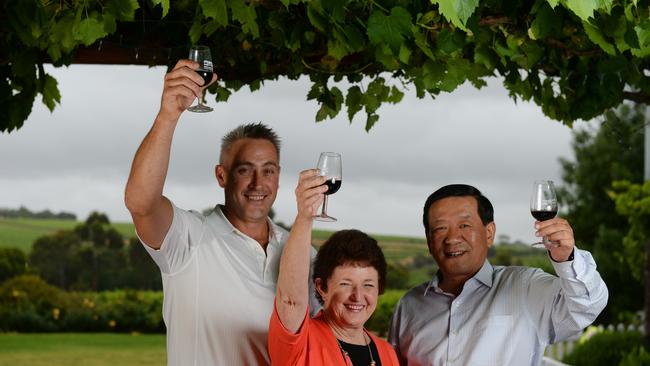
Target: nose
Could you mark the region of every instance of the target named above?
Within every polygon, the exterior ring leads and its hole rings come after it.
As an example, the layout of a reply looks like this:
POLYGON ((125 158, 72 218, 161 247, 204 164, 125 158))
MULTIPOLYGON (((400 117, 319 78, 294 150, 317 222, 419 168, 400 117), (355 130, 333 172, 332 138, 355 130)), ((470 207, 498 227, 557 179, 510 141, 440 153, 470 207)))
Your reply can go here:
POLYGON ((448 229, 447 233, 447 237, 445 238, 445 242, 451 244, 462 242, 462 232, 460 228, 453 226, 448 229))
POLYGON ((350 296, 350 300, 352 301, 356 301, 360 299, 361 299, 361 290, 360 286, 353 286, 350 296))
POLYGON ((256 170, 254 170, 251 176, 251 179, 249 183, 249 187, 250 189, 254 189, 259 187, 261 181, 259 172, 256 170))

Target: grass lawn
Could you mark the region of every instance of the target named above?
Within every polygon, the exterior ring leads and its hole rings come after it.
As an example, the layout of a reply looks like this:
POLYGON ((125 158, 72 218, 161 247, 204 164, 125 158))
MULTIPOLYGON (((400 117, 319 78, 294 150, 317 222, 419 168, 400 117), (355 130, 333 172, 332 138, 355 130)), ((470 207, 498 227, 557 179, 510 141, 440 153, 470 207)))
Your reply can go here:
POLYGON ((165 345, 165 335, 96 334, 55 333, 51 334, 30 334, 0 333, 0 366, 14 366, 18 365, 35 366, 124 366, 158 366, 166 364, 165 345))

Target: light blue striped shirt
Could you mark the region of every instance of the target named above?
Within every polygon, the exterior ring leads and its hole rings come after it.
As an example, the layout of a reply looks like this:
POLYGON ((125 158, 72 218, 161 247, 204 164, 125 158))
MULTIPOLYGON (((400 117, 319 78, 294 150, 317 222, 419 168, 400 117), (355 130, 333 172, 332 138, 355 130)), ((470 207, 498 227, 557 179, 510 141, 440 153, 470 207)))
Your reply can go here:
POLYGON ((402 365, 460 365, 465 366, 510 365, 514 366, 539 365, 546 346, 574 335, 593 322, 607 303, 608 293, 606 286, 596 269, 596 265, 590 253, 576 248, 574 260, 560 263, 552 262, 558 277, 546 273, 539 269, 510 266, 493 266, 486 260, 479 272, 465 283, 459 296, 443 292, 438 286, 438 276, 406 293, 396 307, 390 326, 389 341, 395 348, 402 365))

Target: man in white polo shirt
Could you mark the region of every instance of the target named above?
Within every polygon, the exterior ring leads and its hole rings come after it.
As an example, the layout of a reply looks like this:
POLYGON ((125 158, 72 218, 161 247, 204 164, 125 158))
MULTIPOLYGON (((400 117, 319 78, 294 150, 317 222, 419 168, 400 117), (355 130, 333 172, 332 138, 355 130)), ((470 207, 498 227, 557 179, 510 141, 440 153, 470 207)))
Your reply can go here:
POLYGON ((267 342, 268 325, 273 306, 280 257, 287 235, 286 231, 276 225, 267 216, 276 197, 279 179, 279 138, 272 130, 260 123, 239 126, 223 138, 219 163, 215 171, 217 180, 225 194, 225 205, 219 205, 207 216, 177 208, 162 192, 167 171, 173 134, 180 116, 201 93, 202 78, 194 71, 199 65, 189 60, 181 60, 165 78, 160 109, 151 129, 136 152, 126 189, 125 200, 140 239, 161 270, 164 290, 163 316, 167 329, 168 365, 268 365, 267 342))

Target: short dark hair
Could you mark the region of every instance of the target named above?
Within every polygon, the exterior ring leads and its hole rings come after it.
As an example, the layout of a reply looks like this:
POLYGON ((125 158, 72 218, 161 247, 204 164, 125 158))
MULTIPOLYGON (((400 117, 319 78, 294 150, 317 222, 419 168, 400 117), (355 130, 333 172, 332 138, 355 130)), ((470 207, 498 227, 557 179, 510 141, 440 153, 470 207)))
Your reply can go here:
POLYGON ((494 210, 492 205, 488 198, 483 195, 478 189, 472 186, 464 184, 450 184, 440 188, 431 194, 427 199, 424 205, 423 214, 423 223, 426 235, 428 239, 429 210, 433 203, 439 200, 450 197, 465 197, 469 196, 475 198, 477 202, 478 214, 481 220, 484 225, 494 221, 494 210))
POLYGON ((260 122, 256 123, 252 123, 241 125, 227 133, 222 139, 220 154, 220 163, 223 164, 223 158, 226 152, 236 141, 247 138, 254 139, 265 139, 272 143, 276 150, 279 160, 281 142, 279 137, 276 132, 269 127, 260 122))
MULTIPOLYGON (((318 252, 314 263, 312 279, 315 281, 317 278, 321 278, 321 287, 326 290, 328 281, 337 266, 346 265, 355 265, 363 267, 372 267, 377 270, 379 281, 378 285, 379 295, 384 292, 386 281, 387 265, 383 253, 376 240, 368 235, 358 230, 350 229, 335 232, 320 248, 318 252)), ((317 290, 316 296, 320 303, 323 304, 323 300, 317 290)))

